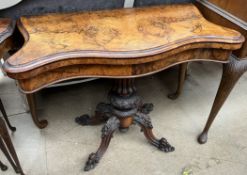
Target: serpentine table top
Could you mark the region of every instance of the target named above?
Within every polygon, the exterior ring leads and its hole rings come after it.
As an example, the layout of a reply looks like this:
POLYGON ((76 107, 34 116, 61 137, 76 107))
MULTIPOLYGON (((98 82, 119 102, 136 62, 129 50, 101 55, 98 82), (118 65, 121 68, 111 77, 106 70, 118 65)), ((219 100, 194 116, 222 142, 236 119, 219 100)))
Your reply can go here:
POLYGON ((157 6, 141 8, 109 10, 102 11, 60 14, 50 14, 41 16, 23 17, 18 21, 17 25, 25 39, 25 44, 20 50, 6 61, 4 68, 8 75, 13 78, 18 80, 22 90, 27 93, 34 92, 48 85, 56 82, 73 78, 84 77, 95 77, 128 78, 142 76, 157 72, 176 64, 187 61, 198 60, 204 60, 226 62, 231 51, 240 48, 244 39, 242 35, 236 31, 216 25, 204 19, 198 9, 192 4, 181 5, 157 6))
MULTIPOLYGON (((4 68, 8 75, 17 80, 21 88, 25 93, 32 93, 56 82, 79 77, 102 77, 115 78, 114 84, 108 95, 108 103, 99 103, 96 108, 95 114, 92 118, 85 114, 75 119, 77 123, 83 125, 94 125, 107 121, 102 129, 100 146, 96 152, 89 155, 84 170, 89 171, 97 165, 109 146, 114 130, 128 131, 130 125, 135 123, 140 125, 145 136, 152 145, 164 152, 171 152, 176 149, 164 138, 157 139, 152 131, 153 127, 149 114, 153 110, 153 105, 149 103, 144 103, 138 94, 134 85, 134 78, 152 74, 178 64, 190 61, 203 60, 227 63, 232 50, 239 49, 245 39, 239 32, 213 24, 207 21, 193 4, 180 5, 158 6, 142 8, 110 10, 106 11, 60 14, 50 14, 42 16, 23 17, 18 21, 17 25, 25 40, 23 47, 17 52, 5 61, 4 68)), ((47 127, 47 120, 39 121, 35 115, 32 119, 39 128, 47 127)), ((28 98, 31 103, 34 101, 29 94, 28 98)), ((206 141, 207 132, 202 138, 206 141)), ((226 75, 231 78, 231 71, 226 75)))

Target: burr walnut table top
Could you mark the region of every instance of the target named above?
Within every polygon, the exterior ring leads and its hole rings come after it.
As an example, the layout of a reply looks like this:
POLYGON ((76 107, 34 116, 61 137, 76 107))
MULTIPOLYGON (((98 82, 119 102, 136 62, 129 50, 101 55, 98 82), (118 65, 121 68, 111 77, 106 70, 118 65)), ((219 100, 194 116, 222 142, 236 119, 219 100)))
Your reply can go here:
POLYGON ((141 76, 159 71, 168 67, 182 62, 201 59, 206 60, 226 62, 231 51, 240 48, 244 39, 242 35, 236 31, 216 25, 205 20, 197 8, 192 4, 179 5, 159 6, 151 7, 100 11, 63 14, 50 14, 42 16, 23 17, 19 20, 17 25, 25 39, 25 44, 20 50, 6 61, 4 68, 10 77, 20 80, 22 89, 27 92, 35 91, 49 84, 66 79, 82 77, 110 77, 117 78, 141 76))

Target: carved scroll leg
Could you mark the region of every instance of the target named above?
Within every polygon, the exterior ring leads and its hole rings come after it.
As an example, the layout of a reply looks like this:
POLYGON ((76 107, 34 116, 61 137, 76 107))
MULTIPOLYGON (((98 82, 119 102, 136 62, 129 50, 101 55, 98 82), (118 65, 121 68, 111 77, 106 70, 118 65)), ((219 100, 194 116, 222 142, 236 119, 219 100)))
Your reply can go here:
POLYGON ((0 141, 0 147, 3 152, 10 163, 14 169, 16 173, 21 173, 19 174, 24 175, 23 171, 21 167, 16 153, 10 137, 7 130, 6 126, 3 120, 0 119, 0 126, 2 129, 2 131, 0 141))
POLYGON ((237 82, 242 75, 247 69, 247 60, 243 60, 241 61, 234 58, 231 58, 229 63, 223 65, 223 72, 221 82, 216 96, 213 105, 209 116, 205 127, 202 133, 199 135, 198 140, 199 143, 202 144, 206 143, 209 129, 215 118, 225 101, 237 82))
POLYGON ((184 84, 184 82, 186 78, 187 69, 188 63, 183 63, 179 65, 179 73, 178 80, 178 84, 176 92, 168 95, 168 98, 173 100, 177 99, 182 92, 184 84))
POLYGON ((109 119, 109 116, 111 112, 111 106, 109 104, 103 103, 99 103, 96 108, 95 115, 92 117, 90 117, 90 116, 86 114, 75 118, 75 122, 81 125, 96 125, 104 123, 109 119))
POLYGON ((147 103, 143 104, 139 110, 141 113, 148 114, 152 111, 153 111, 153 107, 155 106, 151 103, 147 103))
POLYGON ((134 117, 134 122, 137 123, 142 127, 142 131, 143 131, 145 136, 149 142, 160 150, 166 152, 171 152, 175 150, 175 148, 169 144, 167 140, 164 138, 162 138, 159 140, 155 137, 152 131, 153 128, 150 117, 147 115, 143 113, 137 113, 134 117))
POLYGON ((9 168, 7 166, 0 161, 0 167, 2 171, 5 171, 9 168))
POLYGON ((34 123, 37 127, 41 129, 45 128, 48 124, 48 121, 46 120, 41 120, 40 122, 37 116, 36 109, 35 98, 35 94, 26 94, 27 99, 30 110, 31 115, 34 123))
POLYGON ((85 166, 84 170, 87 171, 88 171, 94 168, 99 162, 103 155, 106 151, 108 147, 112 137, 115 130, 119 128, 120 122, 118 118, 116 117, 111 117, 107 122, 102 129, 102 138, 100 146, 97 151, 96 153, 92 153, 90 154, 85 166))
POLYGON ((5 120, 8 126, 11 131, 16 131, 16 128, 11 125, 9 121, 5 110, 2 102, 0 98, 0 109, 5 120))

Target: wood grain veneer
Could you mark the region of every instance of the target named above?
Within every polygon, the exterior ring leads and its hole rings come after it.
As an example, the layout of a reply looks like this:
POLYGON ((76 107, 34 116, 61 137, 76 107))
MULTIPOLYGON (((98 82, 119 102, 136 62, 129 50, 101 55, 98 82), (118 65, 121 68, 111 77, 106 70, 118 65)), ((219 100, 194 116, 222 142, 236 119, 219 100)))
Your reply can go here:
POLYGON ((19 28, 26 41, 23 47, 15 54, 6 61, 4 68, 8 75, 13 78, 18 79, 22 90, 28 93, 36 91, 50 84, 67 79, 82 77, 88 77, 131 78, 146 75, 160 71, 173 65, 188 61, 197 60, 203 60, 223 62, 227 62, 230 51, 240 48, 244 39, 240 33, 230 29, 216 25, 205 20, 197 8, 192 4, 179 5, 159 6, 141 8, 110 10, 102 11, 66 14, 50 14, 42 16, 26 17, 22 17, 18 23, 19 28))
POLYGON ((0 58, 2 58, 5 52, 7 52, 13 45, 13 43, 10 38, 14 31, 15 25, 15 21, 13 21, 10 19, 4 18, 0 18, 0 58))

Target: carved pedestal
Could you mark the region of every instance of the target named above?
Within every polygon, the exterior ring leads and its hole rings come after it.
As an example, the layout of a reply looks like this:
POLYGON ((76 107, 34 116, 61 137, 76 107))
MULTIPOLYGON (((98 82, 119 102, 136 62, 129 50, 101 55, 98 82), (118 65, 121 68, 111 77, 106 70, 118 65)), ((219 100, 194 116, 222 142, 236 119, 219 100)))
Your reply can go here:
POLYGON ((85 125, 92 125, 99 124, 106 121, 106 122, 102 129, 102 133, 101 138, 102 138, 101 143, 98 149, 95 153, 90 154, 84 170, 87 171, 94 168, 97 164, 107 149, 113 134, 118 128, 122 131, 127 131, 131 124, 139 124, 143 131, 145 136, 149 142, 160 150, 166 152, 170 152, 176 149, 170 145, 165 138, 157 139, 154 135, 152 131, 153 127, 150 118, 148 114, 153 110, 153 104, 143 104, 141 98, 137 95, 136 90, 133 79, 120 79, 115 81, 114 85, 108 94, 109 104, 101 103, 97 105, 95 115, 96 116, 90 117, 87 115, 83 115, 74 119, 78 124, 85 125))

